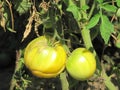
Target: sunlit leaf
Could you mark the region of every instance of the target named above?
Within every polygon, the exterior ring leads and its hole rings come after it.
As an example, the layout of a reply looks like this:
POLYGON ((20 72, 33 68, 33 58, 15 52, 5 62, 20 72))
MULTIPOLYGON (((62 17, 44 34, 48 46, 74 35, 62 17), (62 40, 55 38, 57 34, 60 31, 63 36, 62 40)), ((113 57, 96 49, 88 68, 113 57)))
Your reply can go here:
POLYGON ((117 6, 120 7, 120 0, 116 0, 117 6))
POLYGON ((99 14, 95 14, 90 20, 88 24, 87 25, 88 30, 89 29, 95 26, 99 21, 100 15, 99 14))
POLYGON ((108 42, 111 34, 114 30, 114 26, 113 25, 109 20, 107 16, 103 15, 102 14, 101 19, 100 32, 103 39, 104 39, 106 45, 108 42))
POLYGON ((120 9, 119 7, 116 13, 116 16, 119 17, 120 17, 120 9))
POLYGON ((117 7, 112 5, 106 4, 107 5, 103 5, 102 8, 107 11, 112 12, 116 12, 117 8, 117 7))

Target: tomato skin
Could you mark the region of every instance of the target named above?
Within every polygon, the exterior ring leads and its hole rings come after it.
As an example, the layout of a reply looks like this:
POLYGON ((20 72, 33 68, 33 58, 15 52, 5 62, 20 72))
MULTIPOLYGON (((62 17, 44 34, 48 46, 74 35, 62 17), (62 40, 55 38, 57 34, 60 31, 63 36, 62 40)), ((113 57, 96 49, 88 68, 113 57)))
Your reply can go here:
POLYGON ((63 47, 60 43, 55 43, 57 42, 53 43, 56 45, 52 46, 48 45, 50 40, 48 40, 48 38, 44 36, 40 36, 29 43, 25 50, 24 57, 24 61, 26 66, 32 73, 34 75, 38 77, 45 78, 50 78, 55 77, 63 71, 65 67, 66 57, 66 53, 63 47))
POLYGON ((69 56, 66 64, 67 73, 68 72, 70 76, 77 80, 81 80, 81 81, 89 79, 94 73, 96 69, 96 61, 94 56, 91 52, 84 48, 78 48, 76 49, 71 53, 70 58, 69 56))

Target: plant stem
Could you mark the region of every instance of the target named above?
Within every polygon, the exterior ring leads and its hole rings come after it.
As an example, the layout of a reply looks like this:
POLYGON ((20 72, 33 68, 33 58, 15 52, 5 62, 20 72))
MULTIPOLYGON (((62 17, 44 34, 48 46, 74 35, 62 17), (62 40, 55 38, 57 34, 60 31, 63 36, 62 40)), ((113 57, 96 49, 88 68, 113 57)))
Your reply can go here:
POLYGON ((90 19, 92 15, 95 8, 95 4, 96 6, 95 1, 93 1, 93 3, 88 16, 88 21, 90 19))
POLYGON ((101 68, 101 64, 99 60, 98 56, 93 46, 90 35, 90 31, 88 29, 84 28, 81 30, 81 34, 86 48, 92 52, 93 52, 96 57, 94 58, 96 58, 97 66, 97 73, 100 74, 101 68))
POLYGON ((90 34, 89 36, 90 31, 84 28, 81 30, 81 32, 85 46, 86 48, 93 52, 95 52, 92 44, 90 34))
MULTIPOLYGON (((86 22, 82 22, 82 27, 81 34, 86 48, 92 52, 93 52, 96 57, 97 67, 97 73, 99 73, 100 75, 101 67, 100 61, 96 52, 93 46, 90 34, 90 29, 89 31, 86 27, 86 22)), ((86 5, 86 1, 84 0, 80 0, 80 7, 85 6, 86 5)), ((83 18, 87 19, 87 15, 86 11, 83 11, 82 14, 83 18)), ((79 23, 78 21, 79 27, 81 27, 79 23)))
POLYGON ((102 64, 102 76, 104 77, 105 81, 104 82, 106 86, 109 90, 118 90, 116 86, 111 82, 111 77, 107 75, 104 69, 104 66, 102 62, 101 66, 102 64))
MULTIPOLYGON (((106 86, 109 90, 116 90, 115 86, 114 85, 111 81, 109 77, 104 70, 104 68, 102 68, 102 66, 96 52, 93 46, 92 41, 90 35, 90 29, 89 31, 86 27, 86 22, 81 22, 82 24, 81 23, 82 27, 81 34, 86 48, 93 52, 96 57, 97 67, 97 71, 98 75, 101 75, 103 71, 104 72, 103 75, 103 77, 105 81, 104 82, 106 86)), ((81 3, 80 4, 81 7, 85 5, 85 3, 86 5, 85 0, 80 0, 81 3)), ((88 13, 84 13, 87 11, 85 11, 81 14, 85 17, 82 18, 86 18, 87 14, 88 13)), ((79 26, 80 28, 80 24, 78 21, 79 26)), ((99 12, 102 13, 102 12, 103 11, 99 12)))
POLYGON ((62 90, 69 90, 69 86, 66 76, 66 72, 64 72, 60 74, 60 78, 62 86, 62 90))
POLYGON ((20 67, 21 69, 21 64, 19 60, 21 56, 21 54, 20 50, 17 50, 16 53, 16 64, 15 68, 11 81, 10 85, 10 89, 8 90, 14 90, 14 88, 16 84, 17 80, 16 82, 15 75, 18 70, 19 72, 20 67))
MULTIPOLYGON (((81 8, 86 5, 86 0, 79 0, 80 2, 80 8, 81 8)), ((87 19, 88 18, 86 12, 87 11, 81 11, 81 13, 83 17, 83 19, 87 19)))

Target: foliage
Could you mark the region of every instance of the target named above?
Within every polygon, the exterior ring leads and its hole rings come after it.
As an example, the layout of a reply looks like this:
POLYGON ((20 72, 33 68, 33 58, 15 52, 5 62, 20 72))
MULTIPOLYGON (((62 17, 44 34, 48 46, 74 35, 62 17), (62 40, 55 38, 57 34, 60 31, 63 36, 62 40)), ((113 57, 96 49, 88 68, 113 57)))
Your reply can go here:
MULTIPOLYGON (((36 90, 35 89, 36 84, 40 85, 40 87, 44 90, 45 86, 46 85, 54 90, 58 87, 60 87, 64 90, 73 90, 86 89, 97 90, 101 89, 101 84, 103 89, 116 90, 116 88, 120 88, 119 84, 120 80, 119 61, 115 60, 119 58, 119 54, 116 57, 116 52, 119 53, 120 46, 120 0, 0 0, 0 28, 2 32, 2 30, 6 33, 10 33, 10 36, 14 38, 14 41, 12 38, 9 42, 14 43, 9 45, 7 46, 12 47, 13 44, 15 48, 11 48, 10 50, 18 50, 18 49, 22 50, 22 52, 18 60, 22 61, 23 57, 24 49, 29 42, 33 39, 39 36, 44 35, 51 35, 57 40, 62 42, 67 52, 68 58, 70 54, 75 48, 82 47, 84 47, 88 49, 92 52, 93 52, 96 57, 97 63, 97 69, 95 75, 91 78, 85 81, 77 81, 70 77, 66 70, 57 77, 48 81, 51 82, 46 84, 47 79, 43 79, 39 78, 39 83, 32 82, 32 80, 33 82, 35 77, 30 74, 28 70, 24 67, 24 62, 20 65, 20 69, 15 68, 15 72, 13 76, 13 81, 20 81, 20 83, 16 82, 17 84, 12 83, 11 87, 12 89, 17 87, 17 85, 24 89, 28 87, 29 88, 35 88, 32 90, 36 90), (16 78, 16 72, 20 72, 20 71, 24 73, 19 73, 19 74, 21 78, 16 78), (114 52, 109 52, 108 48, 114 48, 114 52), (24 74, 25 74, 29 75, 24 77, 24 74), (95 87, 94 83, 96 83, 97 87, 95 87), (110 66, 109 70, 108 71, 108 66, 110 66), (108 57, 103 58, 107 55, 108 57), (56 81, 58 85, 55 84, 56 81), (117 83, 115 86, 115 82, 117 83), (22 85, 25 84, 26 86, 22 85), (30 84, 29 82, 30 79, 30 84), (61 80, 60 82, 58 81, 61 80)), ((1 43, 2 45, 2 40, 1 43)))
POLYGON ((20 16, 21 15, 25 13, 28 12, 31 7, 32 2, 31 4, 28 0, 18 0, 20 1, 16 1, 12 2, 14 3, 14 8, 15 8, 18 13, 19 11, 20 16))

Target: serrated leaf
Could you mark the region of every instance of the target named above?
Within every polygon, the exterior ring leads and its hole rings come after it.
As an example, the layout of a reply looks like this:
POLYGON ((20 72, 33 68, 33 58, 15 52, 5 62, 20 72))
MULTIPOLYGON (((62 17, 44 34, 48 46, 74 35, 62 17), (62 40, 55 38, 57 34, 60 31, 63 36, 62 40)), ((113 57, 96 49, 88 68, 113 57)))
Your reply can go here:
POLYGON ((15 3, 14 9, 15 7, 16 11, 18 11, 20 15, 24 14, 25 13, 30 9, 31 5, 32 4, 28 1, 30 0, 15 0, 14 4, 15 3))
POLYGON ((76 5, 70 5, 69 7, 68 5, 67 11, 71 12, 76 20, 80 20, 81 19, 81 15, 79 9, 76 5))
POLYGON ((112 5, 106 4, 107 5, 103 5, 102 8, 107 11, 110 12, 116 12, 117 8, 117 7, 112 5))
MULTIPOLYGON (((80 20, 81 18, 80 10, 79 9, 76 5, 72 0, 63 0, 63 2, 67 5, 67 9, 65 9, 69 12, 71 12, 76 20, 80 20)), ((85 8, 86 8, 86 7, 85 6, 85 8)))
POLYGON ((95 14, 90 20, 88 24, 87 23, 87 28, 90 29, 96 25, 99 21, 100 15, 99 14, 95 14))
POLYGON ((105 42, 105 44, 107 44, 109 40, 111 34, 114 30, 114 26, 113 25, 109 20, 107 16, 103 15, 102 14, 101 19, 100 32, 102 37, 105 42))
POLYGON ((117 6, 120 7, 120 0, 116 0, 117 6))

